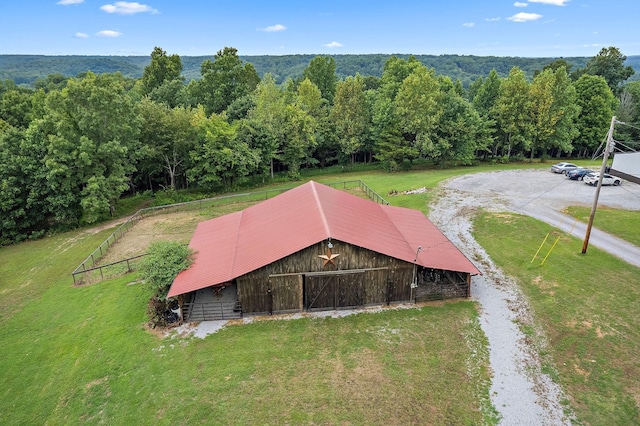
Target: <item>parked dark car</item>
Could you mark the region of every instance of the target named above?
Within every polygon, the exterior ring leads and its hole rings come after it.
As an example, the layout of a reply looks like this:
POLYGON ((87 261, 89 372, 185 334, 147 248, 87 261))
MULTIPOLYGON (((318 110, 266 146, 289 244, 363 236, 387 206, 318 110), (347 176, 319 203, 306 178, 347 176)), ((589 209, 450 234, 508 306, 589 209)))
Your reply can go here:
POLYGON ((580 167, 577 168, 573 169, 572 169, 566 172, 566 175, 569 179, 574 180, 583 180, 584 176, 588 174, 589 173, 593 173, 593 170, 580 167))
POLYGON ((579 167, 575 164, 567 162, 561 162, 551 166, 551 172, 558 173, 566 174, 567 171, 579 167))

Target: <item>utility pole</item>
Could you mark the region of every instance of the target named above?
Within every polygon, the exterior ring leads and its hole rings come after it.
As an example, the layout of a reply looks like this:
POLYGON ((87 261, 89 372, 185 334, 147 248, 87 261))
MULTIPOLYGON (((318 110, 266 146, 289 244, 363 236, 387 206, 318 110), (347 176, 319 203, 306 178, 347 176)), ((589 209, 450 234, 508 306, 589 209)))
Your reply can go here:
POLYGON ((614 126, 617 121, 615 116, 613 116, 611 122, 607 137, 607 140, 603 156, 603 161, 600 172, 592 208, 590 215, 582 250, 582 254, 585 254, 587 251, 591 230, 596 212, 600 190, 602 185, 603 177, 605 173, 608 159, 610 151, 612 147, 614 126))

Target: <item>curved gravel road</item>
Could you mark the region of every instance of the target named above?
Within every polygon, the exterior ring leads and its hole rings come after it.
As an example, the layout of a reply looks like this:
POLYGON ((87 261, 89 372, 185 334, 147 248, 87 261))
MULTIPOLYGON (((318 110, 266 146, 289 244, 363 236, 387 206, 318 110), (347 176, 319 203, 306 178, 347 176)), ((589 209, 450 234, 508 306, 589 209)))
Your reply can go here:
MULTIPOLYGON (((502 425, 571 425, 571 416, 564 413, 560 402, 563 398, 562 391, 540 368, 540 361, 534 348, 530 346, 516 323, 532 324, 530 308, 515 282, 501 272, 471 234, 471 218, 480 208, 492 211, 510 211, 530 215, 584 239, 586 225, 574 224, 574 219, 559 212, 565 207, 571 205, 592 205, 596 188, 571 180, 563 176, 540 170, 481 173, 450 179, 441 185, 442 194, 431 207, 430 218, 476 265, 483 275, 472 278, 472 295, 481 305, 480 323, 489 340, 490 360, 493 376, 491 391, 492 402, 500 414, 502 425)), ((598 205, 640 211, 640 185, 625 182, 621 187, 605 187, 601 189, 598 205)), ((640 248, 593 228, 589 243, 640 267, 640 248)))

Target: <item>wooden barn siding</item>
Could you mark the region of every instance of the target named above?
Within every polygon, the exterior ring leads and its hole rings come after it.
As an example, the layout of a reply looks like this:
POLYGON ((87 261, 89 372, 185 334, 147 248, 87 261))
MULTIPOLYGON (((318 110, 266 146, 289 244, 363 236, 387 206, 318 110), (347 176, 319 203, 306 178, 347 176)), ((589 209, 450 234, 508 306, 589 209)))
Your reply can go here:
MULTIPOLYGON (((298 311, 303 309, 302 283, 299 275, 273 277, 269 278, 270 275, 341 270, 377 268, 389 268, 387 273, 368 271, 362 274, 351 274, 339 277, 337 281, 344 285, 364 286, 364 304, 378 304, 408 301, 412 298, 410 284, 413 277, 413 264, 393 258, 359 247, 338 241, 332 239, 332 253, 341 255, 334 259, 336 266, 330 264, 325 267, 319 255, 326 254, 327 245, 324 241, 243 276, 237 279, 238 289, 238 297, 241 303, 243 313, 264 313, 298 311), (357 280, 363 280, 361 285, 357 280)), ((306 283, 313 283, 315 277, 306 277, 306 283)), ((351 304, 345 289, 345 300, 351 304)), ((322 303, 330 304, 328 300, 322 303)))

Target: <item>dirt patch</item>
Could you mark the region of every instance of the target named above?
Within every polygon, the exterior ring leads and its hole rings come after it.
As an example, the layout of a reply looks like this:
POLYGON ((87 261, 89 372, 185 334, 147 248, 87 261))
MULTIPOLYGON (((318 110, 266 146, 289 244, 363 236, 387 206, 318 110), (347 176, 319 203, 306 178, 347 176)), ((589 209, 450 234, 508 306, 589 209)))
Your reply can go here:
POLYGON ((122 218, 118 219, 106 222, 94 227, 86 229, 84 232, 90 234, 95 234, 107 229, 113 228, 127 221, 127 218, 122 218))
POLYGON ((125 236, 110 246, 108 251, 105 256, 101 259, 101 264, 106 264, 144 254, 151 243, 159 241, 175 241, 185 243, 189 242, 198 224, 204 218, 196 212, 192 211, 183 212, 169 213, 146 217, 138 221, 125 235, 125 236))
POLYGON ((104 378, 97 379, 93 381, 86 384, 85 385, 85 389, 89 389, 95 386, 105 383, 108 379, 108 377, 102 377, 104 378))
POLYGON ((429 192, 429 189, 425 187, 415 189, 402 191, 392 190, 389 191, 388 195, 392 196, 399 195, 406 195, 423 194, 429 192))

